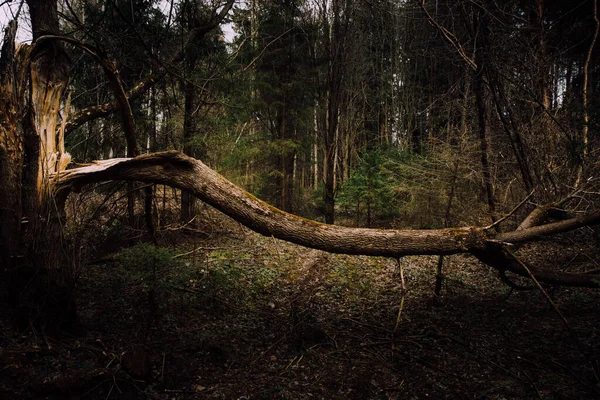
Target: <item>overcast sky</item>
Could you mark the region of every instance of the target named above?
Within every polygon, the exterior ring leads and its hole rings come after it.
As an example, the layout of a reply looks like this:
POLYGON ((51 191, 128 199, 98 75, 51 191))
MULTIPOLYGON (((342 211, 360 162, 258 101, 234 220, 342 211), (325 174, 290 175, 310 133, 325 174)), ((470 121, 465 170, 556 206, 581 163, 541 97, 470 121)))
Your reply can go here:
MULTIPOLYGON (((32 33, 28 17, 29 17, 27 6, 23 1, 23 5, 20 11, 19 18, 19 29, 17 33, 17 42, 30 42, 32 39, 32 33)), ((9 21, 12 20, 19 11, 20 4, 15 2, 9 2, 11 3, 4 2, 0 7, 0 33, 2 40, 4 37, 4 31, 9 21)), ((226 40, 229 44, 235 36, 232 23, 222 24, 222 29, 226 40)), ((163 7, 158 6, 159 9, 163 9, 163 12, 168 11, 167 1, 162 1, 161 3, 166 5, 163 7)))
MULTIPOLYGON (((23 3, 19 16, 19 28, 17 34, 17 42, 30 42, 32 38, 31 28, 29 22, 28 15, 29 17, 27 5, 23 3)), ((4 31, 9 21, 13 20, 19 9, 20 3, 10 3, 4 2, 0 8, 0 26, 1 30, 0 34, 3 40, 4 36, 4 31)))

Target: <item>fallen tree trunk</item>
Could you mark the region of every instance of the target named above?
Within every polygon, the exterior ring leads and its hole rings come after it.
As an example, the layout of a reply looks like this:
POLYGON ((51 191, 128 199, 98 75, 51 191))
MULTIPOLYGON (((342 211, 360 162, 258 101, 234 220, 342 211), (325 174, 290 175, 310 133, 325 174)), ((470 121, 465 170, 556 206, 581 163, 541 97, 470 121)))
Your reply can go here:
MULTIPOLYGON (((117 159, 98 161, 92 165, 60 172, 54 176, 56 193, 60 198, 73 190, 78 191, 83 185, 110 180, 131 180, 169 185, 187 191, 256 232, 301 245, 330 252, 358 255, 400 257, 408 255, 434 255, 470 253, 488 265, 501 271, 508 270, 527 277, 527 271, 516 260, 503 250, 503 246, 534 240, 540 237, 600 223, 600 213, 507 233, 495 234, 482 227, 466 227, 424 230, 401 230, 352 228, 323 224, 290 214, 271 206, 238 187, 199 161, 178 152, 171 151, 144 155, 131 159, 117 159)), ((540 281, 571 286, 600 287, 599 275, 578 275, 560 272, 549 273, 532 269, 540 281)))
POLYGON ((285 212, 273 207, 233 184, 201 162, 175 151, 145 155, 132 159, 118 159, 98 161, 94 165, 65 171, 58 176, 57 188, 61 190, 79 187, 86 184, 110 180, 132 180, 165 184, 187 191, 253 230, 266 236, 271 236, 308 247, 336 253, 363 255, 398 257, 408 255, 447 254, 465 253, 472 249, 482 249, 486 246, 485 235, 482 229, 471 227, 434 230, 391 230, 341 227, 312 221, 285 212))

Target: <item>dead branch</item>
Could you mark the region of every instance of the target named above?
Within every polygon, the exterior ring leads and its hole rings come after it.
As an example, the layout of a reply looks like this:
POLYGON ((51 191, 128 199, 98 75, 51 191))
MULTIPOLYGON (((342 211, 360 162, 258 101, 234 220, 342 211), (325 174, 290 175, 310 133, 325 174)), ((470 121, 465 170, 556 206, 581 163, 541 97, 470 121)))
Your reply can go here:
POLYGON ((535 188, 530 194, 507 214, 501 218, 490 225, 487 226, 483 229, 488 230, 494 228, 507 219, 511 216, 523 206, 535 192, 535 188))
MULTIPOLYGON (((235 0, 227 0, 227 2, 217 13, 216 9, 207 23, 190 31, 185 41, 185 45, 173 55, 171 61, 167 64, 160 62, 156 70, 147 76, 126 93, 127 100, 131 101, 143 95, 169 72, 168 64, 174 64, 180 63, 183 59, 185 53, 195 41, 218 26, 224 19, 234 5, 235 0)), ((119 109, 120 103, 116 101, 88 107, 75 113, 65 125, 65 135, 87 122, 99 118, 106 117, 119 109)))
POLYGON ((436 21, 431 15, 428 11, 425 4, 425 0, 422 0, 420 5, 423 11, 426 15, 430 24, 440 31, 444 37, 455 49, 460 56, 465 62, 473 71, 477 71, 477 65, 473 59, 467 55, 465 51, 455 35, 436 21))

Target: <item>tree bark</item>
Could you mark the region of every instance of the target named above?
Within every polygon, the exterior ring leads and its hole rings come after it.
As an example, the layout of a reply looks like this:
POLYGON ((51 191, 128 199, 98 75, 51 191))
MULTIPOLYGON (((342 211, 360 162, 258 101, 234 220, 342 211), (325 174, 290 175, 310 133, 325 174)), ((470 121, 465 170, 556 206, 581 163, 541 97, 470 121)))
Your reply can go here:
POLYGON ((18 83, 23 77, 15 76, 15 71, 24 70, 20 65, 24 62, 25 54, 21 51, 15 55, 14 40, 17 29, 16 21, 11 21, 5 31, 5 41, 2 48, 0 63, 0 115, 2 115, 2 124, 0 124, 0 179, 2 183, 0 187, 0 197, 3 205, 0 210, 0 262, 4 267, 5 274, 17 262, 14 258, 19 254, 22 208, 20 193, 23 167, 23 152, 22 127, 19 123, 19 117, 21 113, 21 105, 24 95, 23 86, 18 83))
POLYGON ((53 331, 64 321, 75 321, 75 307, 70 295, 72 287, 72 270, 63 265, 61 221, 64 209, 64 198, 50 196, 49 176, 63 169, 70 162, 70 156, 64 152, 63 134, 56 129, 61 99, 69 78, 70 60, 60 43, 38 39, 47 32, 54 33, 58 28, 56 3, 48 0, 32 0, 28 2, 31 15, 34 41, 32 45, 20 45, 15 51, 13 34, 16 30, 16 23, 9 24, 9 30, 5 36, 0 64, 0 118, 3 122, 0 131, 0 176, 5 179, 0 187, 0 258, 5 269, 2 277, 8 289, 9 300, 21 329, 33 324, 53 331))
POLYGON ((589 129, 590 121, 589 98, 589 68, 592 55, 594 48, 600 32, 600 20, 598 19, 597 0, 593 0, 593 17, 595 24, 595 29, 593 38, 587 53, 583 68, 582 101, 583 114, 582 141, 582 147, 581 161, 577 171, 577 177, 574 186, 577 187, 581 185, 583 180, 584 167, 589 153, 589 129))
POLYGON ((451 254, 465 252, 472 248, 485 247, 484 234, 481 229, 471 227, 434 230, 385 230, 339 227, 307 220, 285 212, 271 206, 231 183, 199 161, 178 152, 162 152, 154 154, 143 155, 134 159, 117 159, 98 161, 92 166, 63 171, 58 177, 58 189, 67 190, 72 187, 76 189, 85 184, 109 180, 135 180, 165 184, 191 192, 202 200, 257 232, 267 236, 272 236, 305 246, 338 253, 396 257, 406 255, 433 254, 451 254))
MULTIPOLYGON (((196 125, 195 121, 196 109, 197 105, 196 103, 197 95, 195 86, 191 81, 183 82, 184 92, 184 102, 185 100, 184 111, 183 138, 183 153, 189 156, 194 156, 193 151, 193 146, 192 141, 195 135, 195 129, 196 125)), ((188 223, 194 216, 195 197, 190 193, 186 191, 182 191, 181 196, 180 218, 182 223, 188 223)), ((189 62, 192 66, 196 62, 191 60, 189 62)), ((194 68, 190 66, 190 70, 194 68)))
MULTIPOLYGON (((425 230, 388 230, 340 227, 308 220, 285 212, 271 206, 231 183, 199 161, 177 152, 163 152, 141 156, 134 159, 118 159, 99 161, 94 165, 61 172, 56 176, 57 192, 61 197, 71 190, 78 190, 82 185, 109 180, 132 180, 170 185, 189 192, 258 233, 288 241, 304 246, 336 253, 377 256, 399 257, 407 255, 439 255, 463 253, 471 253, 490 266, 503 271, 507 269, 524 276, 529 276, 522 266, 503 253, 502 245, 534 240, 540 237, 600 223, 600 213, 574 218, 568 220, 513 232, 498 234, 491 233, 484 227, 466 227, 425 230)), ((556 282, 563 280, 562 284, 578 286, 600 287, 598 275, 576 275, 567 273, 538 271, 534 269, 538 280, 556 282)))
POLYGON ((484 10, 474 17, 474 23, 480 36, 477 47, 475 50, 475 58, 476 68, 474 76, 474 89, 479 127, 480 155, 484 185, 489 211, 493 223, 496 219, 495 212, 495 204, 489 156, 489 106, 486 94, 486 86, 485 75, 487 60, 487 50, 489 33, 488 20, 489 17, 484 10))

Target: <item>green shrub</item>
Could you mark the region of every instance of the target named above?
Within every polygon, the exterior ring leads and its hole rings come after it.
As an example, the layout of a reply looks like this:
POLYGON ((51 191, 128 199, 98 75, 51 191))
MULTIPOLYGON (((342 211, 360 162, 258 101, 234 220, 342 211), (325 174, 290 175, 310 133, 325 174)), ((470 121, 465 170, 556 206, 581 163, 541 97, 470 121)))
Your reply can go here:
MULTIPOLYGON (((458 174, 457 186, 468 184, 467 180, 462 180, 463 171, 456 171, 452 157, 440 151, 435 157, 424 157, 395 147, 370 149, 361 154, 347 181, 343 185, 337 197, 339 206, 355 215, 357 226, 365 225, 370 226, 375 219, 391 220, 400 217, 403 226, 418 228, 434 228, 443 226, 444 211, 447 206, 449 189, 454 181, 453 175, 458 174)), ((456 197, 463 192, 457 189, 456 197)), ((465 189, 467 193, 473 191, 465 189)), ((458 204, 459 199, 453 203, 458 204)))
POLYGON ((176 265, 180 262, 172 257, 177 253, 172 250, 146 243, 141 243, 122 250, 120 256, 120 262, 122 267, 130 273, 139 277, 144 278, 154 273, 176 265))
POLYGON ((397 184, 393 170, 389 168, 390 154, 381 148, 364 152, 360 157, 357 165, 352 172, 348 181, 344 183, 338 197, 338 201, 340 206, 354 211, 357 221, 357 225, 361 225, 361 216, 365 215, 367 227, 371 225, 372 219, 376 216, 388 217, 397 215, 401 199, 396 195, 395 188, 397 184))

